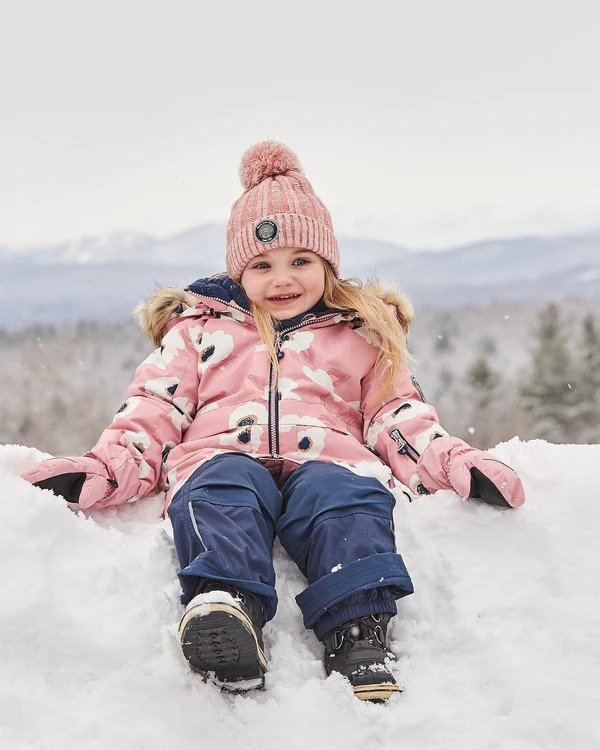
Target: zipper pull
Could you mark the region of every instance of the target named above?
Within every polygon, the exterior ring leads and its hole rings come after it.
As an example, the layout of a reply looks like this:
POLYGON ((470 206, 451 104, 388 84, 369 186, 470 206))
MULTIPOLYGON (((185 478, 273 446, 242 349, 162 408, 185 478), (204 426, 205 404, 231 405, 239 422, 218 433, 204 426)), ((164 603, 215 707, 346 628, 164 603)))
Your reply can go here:
POLYGON ((396 442, 398 453, 405 455, 417 464, 420 455, 416 448, 406 441, 404 437, 397 428, 393 428, 388 431, 389 436, 396 442))
POLYGON ((397 452, 400 454, 407 454, 407 444, 405 440, 403 440, 402 436, 399 430, 394 428, 389 431, 390 437, 396 442, 397 448, 397 452))
POLYGON ((284 353, 281 348, 282 340, 282 336, 281 332, 277 331, 275 337, 275 349, 277 358, 280 360, 284 357, 284 353))

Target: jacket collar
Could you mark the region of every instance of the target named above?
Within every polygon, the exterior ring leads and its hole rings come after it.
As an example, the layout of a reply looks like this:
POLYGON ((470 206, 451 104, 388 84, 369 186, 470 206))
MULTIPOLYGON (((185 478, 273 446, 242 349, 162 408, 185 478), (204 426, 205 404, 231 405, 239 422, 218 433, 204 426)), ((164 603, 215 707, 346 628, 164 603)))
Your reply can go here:
MULTIPOLYGON (((174 287, 161 287, 136 307, 135 314, 143 331, 155 345, 159 346, 164 334, 183 316, 197 316, 217 311, 236 317, 240 321, 250 322, 249 304, 242 288, 224 274, 209 278, 199 279, 185 289, 174 287)), ((374 281, 364 286, 387 304, 393 306, 403 330, 407 334, 413 315, 413 311, 409 300, 392 285, 374 281)), ((331 313, 323 315, 322 309, 303 312, 303 318, 309 316, 316 326, 333 324, 340 321, 359 320, 357 313, 352 311, 337 311, 326 308, 331 313)), ((284 321, 287 329, 290 325, 290 321, 284 321)))
MULTIPOLYGON (((228 306, 234 306, 250 316, 250 302, 244 291, 242 286, 223 273, 209 278, 202 278, 195 281, 185 289, 196 295, 220 302, 228 306)), ((275 329, 281 331, 295 326, 309 318, 319 318, 325 315, 337 313, 348 313, 348 311, 336 308, 329 308, 321 298, 311 309, 291 318, 275 322, 275 329)))
POLYGON ((240 285, 224 274, 219 274, 208 278, 202 278, 198 279, 188 286, 185 290, 210 299, 215 299, 229 305, 234 304, 245 312, 250 314, 250 303, 243 289, 240 285))

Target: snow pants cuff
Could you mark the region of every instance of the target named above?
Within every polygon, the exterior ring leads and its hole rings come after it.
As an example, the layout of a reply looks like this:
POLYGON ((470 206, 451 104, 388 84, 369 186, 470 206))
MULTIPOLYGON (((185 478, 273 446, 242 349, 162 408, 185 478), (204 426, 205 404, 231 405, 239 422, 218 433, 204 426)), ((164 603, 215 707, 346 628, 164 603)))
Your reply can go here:
POLYGON ((386 589, 386 594, 382 594, 372 599, 366 600, 360 603, 352 604, 341 602, 336 612, 331 612, 318 619, 313 628, 314 633, 320 641, 327 633, 343 624, 355 619, 378 613, 388 613, 394 616, 397 612, 396 602, 393 595, 386 589))
POLYGON ((207 578, 230 584, 259 596, 265 605, 265 620, 269 622, 274 616, 277 608, 278 598, 274 587, 256 580, 247 580, 240 578, 232 577, 230 572, 213 565, 207 560, 196 559, 178 573, 182 588, 182 603, 187 604, 194 596, 199 578, 207 578))
POLYGON ((296 601, 302 612, 305 627, 314 629, 318 638, 329 630, 351 619, 380 611, 396 613, 394 600, 410 594, 414 591, 412 582, 400 554, 390 552, 374 554, 350 563, 338 571, 327 574, 310 585, 296 597, 296 601), (368 600, 363 603, 349 605, 348 609, 338 609, 333 617, 325 619, 329 613, 329 608, 359 591, 367 591, 378 588, 387 589, 382 595, 381 600, 368 600), (385 609, 373 609, 372 606, 384 605, 385 609), (359 610, 365 607, 368 610, 358 615, 359 610))

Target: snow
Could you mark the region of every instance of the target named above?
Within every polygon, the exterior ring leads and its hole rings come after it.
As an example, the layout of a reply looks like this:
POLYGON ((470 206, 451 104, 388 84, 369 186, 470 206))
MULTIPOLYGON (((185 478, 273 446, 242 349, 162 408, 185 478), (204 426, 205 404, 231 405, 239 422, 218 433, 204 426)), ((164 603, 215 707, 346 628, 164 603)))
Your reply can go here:
POLYGON ((408 503, 399 494, 395 517, 398 545, 414 580, 416 594, 399 601, 399 616, 392 621, 390 646, 397 656, 396 675, 404 691, 384 706, 358 702, 340 675, 324 678, 320 643, 303 626, 293 598, 303 587, 303 578, 276 542, 275 551, 280 608, 264 631, 269 663, 265 690, 236 696, 222 693, 190 672, 180 653, 176 632, 181 613, 175 558, 168 522, 161 520, 160 497, 85 516, 71 511, 60 498, 23 482, 17 474, 44 456, 33 448, 0 445, 0 484, 5 500, 0 530, 1 600, 0 639, 0 748, 12 748, 224 748, 239 745, 247 749, 296 748, 477 748, 512 750, 599 747, 600 649, 599 559, 600 497, 591 482, 600 464, 600 445, 562 445, 514 439, 495 448, 494 454, 520 471, 529 499, 519 511, 460 501, 452 492, 442 492, 408 503))

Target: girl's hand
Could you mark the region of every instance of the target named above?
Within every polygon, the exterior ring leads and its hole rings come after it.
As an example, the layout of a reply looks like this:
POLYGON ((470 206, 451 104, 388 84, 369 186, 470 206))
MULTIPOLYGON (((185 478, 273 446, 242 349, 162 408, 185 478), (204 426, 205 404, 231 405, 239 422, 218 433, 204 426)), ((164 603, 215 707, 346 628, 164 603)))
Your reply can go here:
POLYGON ((61 457, 42 461, 20 475, 35 486, 53 491, 57 495, 62 496, 67 502, 79 504, 83 507, 88 507, 107 498, 112 491, 117 487, 116 481, 110 478, 105 465, 96 458, 85 456, 80 457, 61 457))
POLYGON ((520 507, 525 501, 525 494, 523 486, 517 474, 509 467, 482 450, 476 449, 457 437, 445 436, 433 440, 419 458, 416 469, 418 475, 423 485, 431 492, 443 489, 452 489, 462 498, 479 498, 489 503, 514 507, 520 507))

